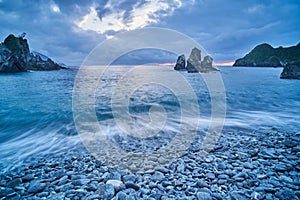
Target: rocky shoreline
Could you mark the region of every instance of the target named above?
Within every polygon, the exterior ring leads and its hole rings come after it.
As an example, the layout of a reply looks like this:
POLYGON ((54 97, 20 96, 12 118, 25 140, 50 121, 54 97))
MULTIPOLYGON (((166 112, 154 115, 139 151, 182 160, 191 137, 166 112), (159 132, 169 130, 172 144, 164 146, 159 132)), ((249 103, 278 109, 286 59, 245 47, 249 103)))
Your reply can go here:
POLYGON ((241 200, 246 199, 300 199, 300 177, 300 133, 286 133, 275 130, 264 132, 247 131, 242 129, 229 129, 224 131, 214 149, 205 157, 196 157, 200 149, 199 144, 201 137, 190 147, 189 152, 177 161, 153 173, 137 174, 131 174, 127 172, 118 171, 102 165, 99 161, 95 160, 83 147, 60 155, 52 155, 51 158, 39 157, 28 159, 21 167, 5 172, 1 170, 0 181, 0 199, 7 199, 114 199, 192 199, 207 200, 214 199, 218 200, 225 199, 241 200))

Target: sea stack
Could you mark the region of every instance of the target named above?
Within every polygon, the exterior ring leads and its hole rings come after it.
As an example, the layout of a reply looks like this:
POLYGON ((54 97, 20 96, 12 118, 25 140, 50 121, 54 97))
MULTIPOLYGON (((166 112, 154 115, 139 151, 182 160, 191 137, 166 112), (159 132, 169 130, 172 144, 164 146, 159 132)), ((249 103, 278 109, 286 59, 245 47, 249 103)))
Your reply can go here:
POLYGON ((201 51, 197 48, 193 48, 189 57, 187 61, 187 67, 186 67, 188 72, 191 73, 201 72, 201 51))
POLYGON ((183 55, 178 56, 178 58, 176 62, 176 64, 174 68, 174 70, 182 71, 186 70, 185 66, 185 62, 186 63, 184 54, 181 54, 183 55))
POLYGON ((45 61, 38 55, 31 53, 27 41, 24 37, 25 37, 25 33, 16 38, 12 33, 5 39, 3 43, 0 44, 0 73, 6 73, 25 72, 31 70, 57 70, 63 68, 48 57, 45 61))
POLYGON ((290 63, 285 66, 284 67, 284 68, 280 76, 281 79, 300 79, 300 61, 296 62, 290 63))
POLYGON ((209 55, 205 56, 203 61, 201 61, 201 49, 200 51, 197 47, 193 48, 189 57, 187 61, 187 64, 185 68, 185 57, 183 54, 178 57, 176 64, 174 68, 176 70, 187 70, 189 74, 190 73, 198 73, 196 72, 206 73, 212 71, 218 71, 218 69, 214 68, 212 65, 213 60, 212 57, 208 56, 209 55))

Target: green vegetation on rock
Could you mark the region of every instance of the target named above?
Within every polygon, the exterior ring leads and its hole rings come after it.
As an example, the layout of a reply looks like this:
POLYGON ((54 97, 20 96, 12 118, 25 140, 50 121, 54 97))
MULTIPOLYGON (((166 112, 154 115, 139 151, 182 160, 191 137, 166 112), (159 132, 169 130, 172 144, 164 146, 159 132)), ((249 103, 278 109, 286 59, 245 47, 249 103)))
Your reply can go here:
POLYGON ((21 37, 16 37, 12 34, 10 34, 4 41, 4 45, 10 50, 14 53, 20 55, 18 54, 23 54, 28 55, 30 53, 29 46, 26 39, 25 39, 21 37))
POLYGON ((57 70, 63 68, 49 58, 47 60, 43 60, 39 54, 35 54, 30 52, 29 46, 25 38, 25 32, 18 37, 11 34, 5 39, 3 43, 0 43, 0 73, 6 73, 25 72, 31 70, 57 70))
POLYGON ((295 46, 288 47, 284 48, 283 47, 273 48, 271 45, 264 43, 257 46, 249 53, 242 58, 236 60, 233 66, 251 66, 272 67, 281 67, 285 66, 290 63, 296 62, 300 60, 300 43, 299 43, 295 46))

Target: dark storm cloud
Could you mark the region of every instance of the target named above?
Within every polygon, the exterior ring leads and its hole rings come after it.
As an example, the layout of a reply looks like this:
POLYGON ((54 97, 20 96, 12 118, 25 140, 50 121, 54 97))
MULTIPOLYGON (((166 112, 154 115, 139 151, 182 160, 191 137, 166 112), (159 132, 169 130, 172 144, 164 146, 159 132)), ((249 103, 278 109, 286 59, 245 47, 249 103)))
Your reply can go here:
MULTIPOLYGON (((199 42, 217 61, 229 61, 241 57, 259 43, 267 42, 275 46, 283 46, 294 45, 299 42, 300 28, 300 2, 296 0, 267 0, 263 1, 257 0, 229 1, 218 0, 182 1, 168 0, 168 9, 159 9, 148 14, 149 18, 155 21, 151 23, 144 23, 148 26, 156 26, 174 29, 187 35, 199 42)), ((133 17, 137 10, 144 9, 149 1, 143 0, 122 0, 104 0, 100 1, 84 0, 52 0, 48 1, 36 0, 0 0, 0 37, 2 41, 8 34, 13 33, 17 35, 26 32, 31 49, 38 51, 51 57, 57 61, 69 64, 80 64, 85 57, 95 46, 105 39, 105 35, 112 35, 125 30, 107 29, 104 35, 91 30, 87 31, 80 28, 78 24, 90 11, 92 7, 97 11, 99 19, 114 13, 123 13, 119 19, 126 26, 134 21, 133 17)), ((143 59, 150 62, 151 58, 160 57, 151 55, 151 50, 134 57, 139 60, 143 59)), ((160 56, 168 57, 170 62, 174 62, 173 57, 163 54, 160 56)))
POLYGON ((23 1, 4 1, 0 3, 1 30, 0 35, 2 41, 8 34, 12 33, 16 35, 26 32, 29 44, 31 49, 38 51, 49 56, 58 62, 64 62, 71 65, 76 64, 76 65, 81 63, 89 51, 90 51, 100 42, 104 39, 104 36, 98 34, 92 31, 83 31, 75 26, 75 22, 81 19, 82 15, 88 11, 91 4, 83 3, 81 1, 73 2, 76 4, 69 4, 63 1, 48 1, 46 4, 45 1, 23 1), (52 8, 56 4, 59 8, 61 12, 54 12, 52 8), (77 15, 83 10, 85 10, 81 15, 77 15), (74 15, 70 15, 69 13, 74 13, 74 15), (65 14, 63 10, 66 10, 65 14))
POLYGON ((300 1, 285 1, 273 0, 261 1, 257 0, 229 1, 211 0, 207 1, 198 2, 193 7, 178 9, 171 18, 169 17, 162 21, 163 26, 166 24, 171 28, 181 31, 186 34, 195 39, 217 60, 233 60, 242 56, 253 48, 257 44, 265 42, 275 46, 284 45, 294 45, 299 42, 300 26, 297 21, 300 17, 300 1))

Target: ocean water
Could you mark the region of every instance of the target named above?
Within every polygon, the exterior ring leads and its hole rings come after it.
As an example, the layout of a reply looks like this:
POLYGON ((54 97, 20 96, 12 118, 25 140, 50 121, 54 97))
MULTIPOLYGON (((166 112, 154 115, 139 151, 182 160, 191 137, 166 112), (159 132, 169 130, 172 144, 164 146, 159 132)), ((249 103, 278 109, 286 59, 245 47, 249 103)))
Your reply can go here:
MULTIPOLYGON (((71 150, 82 144, 78 136, 73 117, 72 99, 74 82, 79 68, 66 70, 9 74, 0 74, 0 171, 19 166, 29 157, 59 153, 71 150)), ((273 130, 296 133, 300 131, 300 81, 279 79, 282 68, 247 68, 219 67, 225 89, 226 101, 226 116, 223 132, 229 128, 264 132, 273 130)), ((130 124, 123 121, 124 126, 128 126, 130 130, 138 132, 146 130, 139 127, 148 127, 153 131, 165 127, 164 134, 174 135, 179 125, 181 101, 171 88, 165 87, 152 81, 154 77, 167 77, 175 86, 179 81, 172 77, 175 72, 172 67, 160 66, 140 66, 140 70, 135 71, 126 82, 122 81, 122 77, 136 66, 111 66, 107 72, 101 77, 95 95, 95 109, 98 120, 107 133, 112 135, 121 132, 114 121, 114 115, 112 111, 112 97, 115 87, 122 82, 122 89, 135 85, 140 85, 118 100, 127 99, 128 104, 126 108, 136 123, 130 124), (166 114, 164 123, 150 124, 156 116, 158 121, 165 116, 159 116, 162 112, 166 114), (145 80, 144 84, 137 84, 138 80, 145 80), (149 108, 155 114, 149 116, 149 108), (163 106, 164 112, 160 111, 163 106)), ((198 129, 206 129, 211 119, 211 98, 207 87, 200 74, 189 74, 185 72, 178 72, 190 84, 196 97, 200 110, 199 119, 201 123, 198 129)), ((93 78, 93 71, 86 70, 86 76, 93 78)), ((190 96, 186 96, 183 101, 189 101, 190 96)), ((114 106, 119 107, 118 102, 114 106)), ((86 84, 87 90, 90 85, 86 84)))

